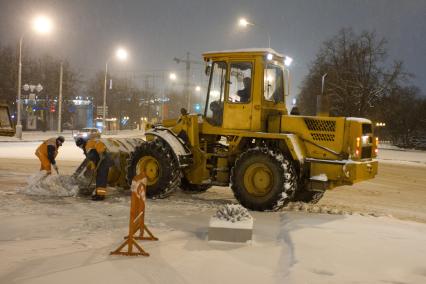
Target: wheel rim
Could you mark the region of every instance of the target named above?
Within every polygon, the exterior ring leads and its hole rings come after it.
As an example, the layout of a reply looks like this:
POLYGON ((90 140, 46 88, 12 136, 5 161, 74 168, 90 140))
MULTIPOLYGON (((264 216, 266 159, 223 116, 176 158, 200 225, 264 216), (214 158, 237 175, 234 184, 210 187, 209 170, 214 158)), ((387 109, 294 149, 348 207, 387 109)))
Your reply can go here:
POLYGON ((250 194, 258 197, 267 195, 271 191, 274 181, 272 171, 265 164, 261 163, 254 163, 247 168, 244 174, 244 184, 247 191, 250 194))
POLYGON ((149 186, 154 184, 157 183, 159 176, 160 167, 158 162, 157 159, 151 156, 144 156, 138 161, 136 169, 136 173, 138 174, 142 171, 144 171, 147 177, 147 185, 149 186))

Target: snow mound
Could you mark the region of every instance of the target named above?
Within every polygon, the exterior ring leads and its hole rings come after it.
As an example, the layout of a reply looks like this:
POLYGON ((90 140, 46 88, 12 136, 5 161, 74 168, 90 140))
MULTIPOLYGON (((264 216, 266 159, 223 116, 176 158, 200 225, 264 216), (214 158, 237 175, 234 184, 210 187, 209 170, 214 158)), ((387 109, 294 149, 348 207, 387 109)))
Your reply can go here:
POLYGON ((63 197, 76 196, 79 188, 75 180, 71 176, 53 175, 46 175, 46 171, 40 171, 40 172, 32 176, 28 179, 28 185, 20 191, 28 195, 51 196, 58 196, 63 197))
POLYGON ((222 220, 234 223, 240 221, 251 220, 252 218, 247 209, 242 206, 238 204, 227 204, 221 207, 220 207, 216 213, 213 217, 222 220))

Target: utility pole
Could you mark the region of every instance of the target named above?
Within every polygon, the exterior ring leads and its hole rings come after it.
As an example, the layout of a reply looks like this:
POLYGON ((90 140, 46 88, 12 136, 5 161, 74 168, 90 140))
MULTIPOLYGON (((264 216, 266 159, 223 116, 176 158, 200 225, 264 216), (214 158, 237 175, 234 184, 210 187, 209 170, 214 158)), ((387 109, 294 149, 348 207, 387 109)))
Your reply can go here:
POLYGON ((60 75, 59 86, 59 90, 58 109, 58 131, 59 133, 62 132, 62 91, 63 73, 63 63, 61 60, 60 67, 60 75))
POLYGON ((146 74, 144 80, 144 86, 146 94, 147 104, 147 121, 150 122, 150 104, 151 96, 150 91, 151 93, 149 81, 150 75, 146 74))
POLYGON ((177 63, 181 63, 181 62, 186 64, 186 71, 184 87, 184 92, 186 97, 187 105, 187 111, 191 113, 191 98, 190 85, 191 64, 196 64, 203 65, 204 63, 200 61, 191 60, 190 58, 190 54, 188 51, 186 54, 186 58, 184 59, 176 58, 176 56, 173 60, 177 63))
POLYGON ((184 88, 186 96, 187 102, 187 109, 189 113, 191 111, 190 94, 189 90, 190 78, 190 61, 189 57, 190 55, 188 51, 186 54, 186 62, 185 60, 186 66, 185 83, 184 88))
POLYGON ((108 60, 105 65, 104 83, 103 96, 103 118, 102 131, 103 135, 106 131, 107 130, 106 125, 106 101, 107 85, 108 67, 108 60))

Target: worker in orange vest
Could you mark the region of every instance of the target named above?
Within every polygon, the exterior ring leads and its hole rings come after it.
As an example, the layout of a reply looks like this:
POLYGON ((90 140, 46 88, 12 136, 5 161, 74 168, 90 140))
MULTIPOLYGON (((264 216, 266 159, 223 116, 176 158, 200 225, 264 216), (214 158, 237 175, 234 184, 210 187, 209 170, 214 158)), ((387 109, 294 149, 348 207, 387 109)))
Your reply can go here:
POLYGON ((94 164, 96 168, 96 188, 94 193, 92 196, 92 200, 98 201, 99 200, 104 200, 106 195, 106 191, 108 178, 109 169, 112 165, 112 162, 106 150, 105 144, 99 139, 92 139, 86 140, 82 138, 78 138, 76 141, 76 145, 81 148, 86 156, 86 158, 94 164))
POLYGON ((58 151, 59 147, 63 144, 65 140, 63 136, 59 136, 56 138, 51 138, 46 140, 36 149, 35 154, 39 159, 41 163, 40 170, 41 171, 45 171, 48 173, 46 174, 51 174, 51 168, 53 167, 56 172, 59 173, 56 163, 55 159, 58 153, 58 151))

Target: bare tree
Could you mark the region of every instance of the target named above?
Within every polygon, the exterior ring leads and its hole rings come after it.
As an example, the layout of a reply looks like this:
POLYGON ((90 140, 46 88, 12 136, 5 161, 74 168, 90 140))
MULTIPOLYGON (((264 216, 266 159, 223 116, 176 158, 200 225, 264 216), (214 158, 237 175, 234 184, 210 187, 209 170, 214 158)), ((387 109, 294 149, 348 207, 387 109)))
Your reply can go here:
POLYGON ((382 121, 386 122, 386 127, 382 133, 391 139, 393 143, 402 146, 414 146, 412 143, 414 138, 419 138, 426 139, 426 99, 420 96, 420 91, 416 86, 400 87, 399 86, 392 89, 389 95, 385 96, 380 103, 381 106, 378 114, 382 121))
MULTIPOLYGON (((141 102, 142 93, 140 89, 136 87, 135 83, 131 79, 121 78, 112 75, 108 75, 108 83, 111 79, 112 85, 107 85, 107 97, 108 115, 111 117, 115 117, 120 120, 124 117, 129 117, 129 122, 133 125, 138 122, 143 113, 141 102)), ((104 75, 103 71, 99 71, 92 79, 87 82, 86 91, 89 97, 92 97, 95 106, 103 106, 104 75)))
POLYGON ((301 87, 300 100, 301 108, 304 113, 313 114, 315 110, 316 95, 321 91, 321 76, 326 73, 328 74, 325 87, 325 92, 330 95, 331 113, 335 115, 356 116, 366 116, 371 115, 372 109, 382 97, 392 89, 406 75, 403 71, 401 62, 394 62, 391 68, 384 67, 387 56, 386 39, 378 39, 374 32, 363 32, 357 35, 350 29, 342 29, 338 34, 329 40, 325 41, 315 60, 311 65, 309 73, 304 80, 301 87))

